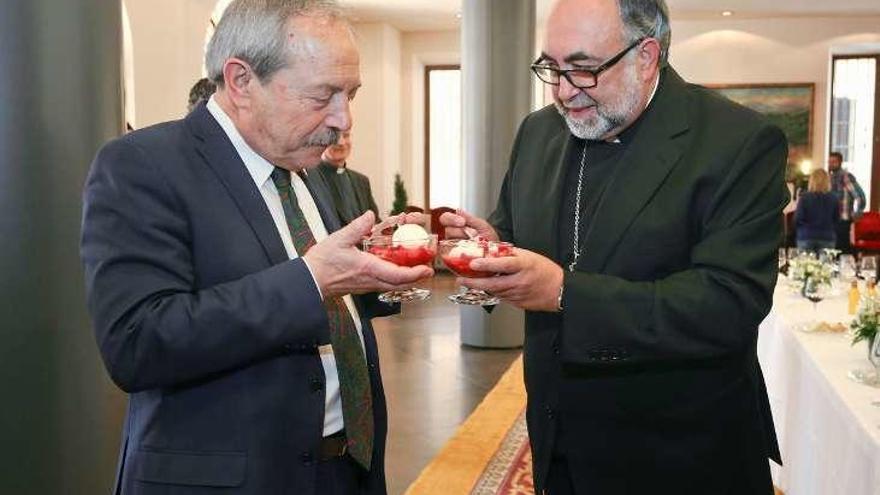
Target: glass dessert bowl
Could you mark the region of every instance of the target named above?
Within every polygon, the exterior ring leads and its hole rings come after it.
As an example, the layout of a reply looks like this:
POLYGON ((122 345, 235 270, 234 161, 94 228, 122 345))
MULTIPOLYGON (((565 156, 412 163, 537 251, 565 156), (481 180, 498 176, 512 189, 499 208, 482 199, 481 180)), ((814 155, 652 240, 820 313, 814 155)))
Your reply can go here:
MULTIPOLYGON (((427 233, 421 226, 413 224, 402 225, 391 235, 381 235, 372 237, 363 241, 364 250, 384 260, 403 267, 413 267, 421 265, 431 266, 436 255, 438 242, 437 235, 427 233)), ((403 290, 396 290, 385 292, 379 295, 379 300, 386 303, 392 303, 418 301, 427 299, 431 294, 430 290, 422 288, 415 287, 403 290)))
MULTIPOLYGON (((494 272, 475 270, 470 267, 471 260, 482 258, 494 258, 512 256, 514 246, 509 242, 491 241, 478 238, 474 239, 446 240, 440 242, 439 253, 443 262, 452 272, 461 277, 468 278, 483 278, 495 276, 494 272)), ((500 300, 482 290, 468 289, 462 292, 449 296, 450 300, 457 304, 489 306, 498 304, 500 300)))

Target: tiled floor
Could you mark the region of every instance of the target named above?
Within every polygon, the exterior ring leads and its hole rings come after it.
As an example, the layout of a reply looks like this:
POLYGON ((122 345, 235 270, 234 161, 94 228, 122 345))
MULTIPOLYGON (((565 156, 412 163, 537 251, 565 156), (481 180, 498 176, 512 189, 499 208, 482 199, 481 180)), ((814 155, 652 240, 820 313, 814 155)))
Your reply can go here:
POLYGON ((379 343, 381 368, 389 407, 389 432, 386 465, 389 495, 401 494, 479 403, 517 356, 521 350, 484 350, 461 346, 459 338, 459 316, 457 307, 445 298, 456 289, 453 277, 440 273, 429 285, 434 293, 428 301, 405 304, 401 315, 373 321, 379 343))

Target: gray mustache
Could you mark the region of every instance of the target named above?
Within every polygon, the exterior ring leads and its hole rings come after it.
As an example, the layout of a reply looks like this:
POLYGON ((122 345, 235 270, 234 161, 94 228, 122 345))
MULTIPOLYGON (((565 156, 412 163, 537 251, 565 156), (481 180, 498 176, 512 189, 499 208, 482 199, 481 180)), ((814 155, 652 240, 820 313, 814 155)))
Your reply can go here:
POLYGON ((306 146, 326 147, 337 143, 341 133, 338 129, 327 129, 329 130, 310 136, 306 142, 306 146))
POLYGON ((596 101, 585 93, 581 92, 572 99, 564 102, 565 108, 596 105, 596 101))

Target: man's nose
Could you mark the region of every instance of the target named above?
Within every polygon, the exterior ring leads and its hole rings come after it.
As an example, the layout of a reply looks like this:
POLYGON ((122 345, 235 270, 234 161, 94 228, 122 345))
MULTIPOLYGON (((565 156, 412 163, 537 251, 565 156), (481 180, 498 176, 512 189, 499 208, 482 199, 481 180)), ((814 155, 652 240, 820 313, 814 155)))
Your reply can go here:
POLYGON ((333 107, 325 122, 328 127, 336 129, 342 132, 350 130, 352 126, 352 119, 350 107, 350 102, 348 98, 342 97, 333 102, 333 107))
POLYGON ((577 96, 582 90, 578 88, 571 84, 567 77, 560 76, 559 80, 559 84, 557 88, 557 95, 561 101, 567 101, 577 96))

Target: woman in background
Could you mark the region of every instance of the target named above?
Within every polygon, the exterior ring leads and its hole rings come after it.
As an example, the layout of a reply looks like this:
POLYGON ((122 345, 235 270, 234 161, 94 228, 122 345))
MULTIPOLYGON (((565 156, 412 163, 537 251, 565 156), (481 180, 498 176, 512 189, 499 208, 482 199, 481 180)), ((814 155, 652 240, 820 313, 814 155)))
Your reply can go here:
POLYGON ((839 204, 834 195, 830 193, 830 180, 827 172, 821 168, 812 172, 809 179, 808 190, 800 196, 795 214, 796 241, 799 250, 818 251, 825 248, 834 248, 836 242, 835 227, 839 214, 839 204))

